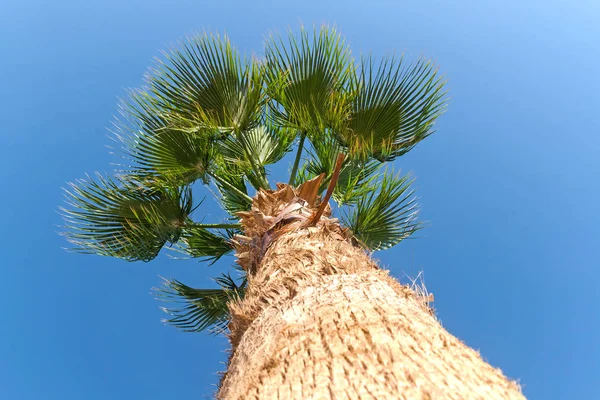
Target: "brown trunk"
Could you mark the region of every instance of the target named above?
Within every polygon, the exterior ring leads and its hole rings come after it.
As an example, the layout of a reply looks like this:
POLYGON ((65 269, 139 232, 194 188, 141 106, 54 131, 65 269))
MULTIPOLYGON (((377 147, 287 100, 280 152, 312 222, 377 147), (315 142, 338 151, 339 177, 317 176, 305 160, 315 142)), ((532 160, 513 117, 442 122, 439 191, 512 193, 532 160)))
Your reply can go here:
POLYGON ((258 196, 253 212, 242 214, 242 220, 248 236, 239 238, 237 243, 241 264, 248 270, 249 286, 244 301, 229 305, 232 313, 231 334, 232 354, 217 397, 227 399, 523 399, 519 385, 504 377, 501 371, 484 362, 479 355, 445 330, 432 314, 428 298, 399 283, 378 267, 362 249, 352 244, 346 231, 334 220, 324 217, 314 227, 308 226, 309 216, 318 204, 312 197, 306 203, 297 198, 298 193, 281 184, 278 192, 258 196), (301 204, 302 208, 295 207, 288 204, 301 204))

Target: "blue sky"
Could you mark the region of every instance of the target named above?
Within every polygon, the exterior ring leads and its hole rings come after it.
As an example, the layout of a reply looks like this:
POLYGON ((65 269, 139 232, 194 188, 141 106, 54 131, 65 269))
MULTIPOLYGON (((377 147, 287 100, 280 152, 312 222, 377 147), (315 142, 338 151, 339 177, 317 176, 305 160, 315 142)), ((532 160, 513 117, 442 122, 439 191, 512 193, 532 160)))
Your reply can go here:
POLYGON ((173 261, 164 256, 148 264, 64 252, 65 241, 56 234, 64 184, 93 171, 109 171, 116 158, 108 153, 107 129, 126 88, 141 86, 142 76, 160 50, 188 34, 204 30, 226 32, 243 52, 261 54, 266 34, 321 23, 336 24, 357 54, 371 52, 378 57, 393 51, 413 59, 421 55, 434 59, 449 81, 451 103, 436 132, 395 166, 414 173, 422 207, 422 218, 431 224, 416 238, 375 256, 398 277, 423 273, 443 325, 508 375, 521 381, 526 395, 533 399, 600 398, 600 321, 599 314, 600 162, 599 118, 600 7, 596 1, 398 1, 382 2, 324 1, 283 2, 117 1, 61 2, 7 1, 0 13, 0 135, 3 152, 0 163, 3 257, 2 322, 0 326, 0 399, 97 399, 210 397, 226 356, 227 340, 202 334, 188 334, 160 324, 159 304, 149 293, 161 276, 177 278, 195 287, 206 286, 228 263, 208 267, 193 261, 173 261))

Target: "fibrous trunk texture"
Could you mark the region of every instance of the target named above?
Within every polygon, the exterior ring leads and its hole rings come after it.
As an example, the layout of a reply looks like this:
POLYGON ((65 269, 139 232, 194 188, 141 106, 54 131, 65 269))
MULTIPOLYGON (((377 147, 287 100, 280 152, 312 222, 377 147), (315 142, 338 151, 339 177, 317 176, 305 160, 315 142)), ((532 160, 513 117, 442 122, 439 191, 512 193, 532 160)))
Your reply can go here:
POLYGON ((252 211, 241 215, 247 236, 238 238, 237 245, 241 265, 248 270, 249 285, 243 301, 229 305, 232 314, 231 333, 232 354, 217 397, 223 399, 524 399, 518 385, 481 359, 480 355, 445 330, 430 311, 428 298, 399 283, 378 266, 363 249, 353 244, 347 231, 326 214, 315 226, 307 221, 318 205, 315 197, 279 184, 279 191, 259 194, 252 211))

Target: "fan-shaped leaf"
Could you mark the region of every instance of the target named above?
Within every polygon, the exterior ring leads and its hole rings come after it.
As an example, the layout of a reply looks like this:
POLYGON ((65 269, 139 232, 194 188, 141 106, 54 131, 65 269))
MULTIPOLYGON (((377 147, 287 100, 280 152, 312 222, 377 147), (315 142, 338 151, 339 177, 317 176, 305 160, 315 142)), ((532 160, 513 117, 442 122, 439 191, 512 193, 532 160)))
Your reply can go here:
POLYGON ((349 215, 345 215, 342 219, 345 225, 351 229, 355 237, 373 251, 386 249, 395 245, 412 234, 422 226, 417 222, 418 204, 410 188, 412 181, 408 177, 384 173, 381 180, 370 185, 370 190, 361 197, 349 215))
POLYGON ((192 38, 168 52, 164 53, 165 59, 148 77, 149 90, 157 100, 159 106, 169 113, 179 115, 181 119, 203 128, 208 127, 227 131, 240 132, 252 128, 261 119, 262 105, 264 101, 262 68, 253 60, 242 58, 238 51, 233 48, 227 37, 204 35, 192 38))
POLYGON ((153 175, 160 179, 180 184, 188 184, 198 179, 206 180, 206 174, 212 161, 216 157, 214 142, 219 133, 214 131, 186 129, 181 125, 169 120, 169 116, 156 104, 156 100, 146 93, 139 91, 131 93, 130 103, 122 103, 120 112, 122 117, 117 123, 115 132, 117 139, 121 142, 126 154, 124 158, 128 160, 130 164, 124 166, 124 173, 135 174, 153 175))
POLYGON ((203 261, 215 262, 224 255, 230 253, 233 249, 230 240, 232 236, 231 232, 227 230, 219 230, 215 233, 199 224, 199 226, 194 226, 186 227, 182 236, 182 240, 185 245, 186 251, 193 257, 199 258, 203 261))
POLYGON ((225 162, 229 165, 234 164, 239 168, 244 171, 250 182, 257 189, 268 189, 269 185, 267 179, 265 166, 279 161, 290 149, 294 135, 285 129, 281 129, 276 133, 264 126, 260 126, 246 132, 242 132, 231 136, 219 143, 219 150, 225 162))
POLYGON ((77 247, 73 250, 117 257, 132 261, 139 260, 148 261, 154 258, 166 242, 175 243, 181 234, 181 228, 193 209, 191 192, 189 188, 179 189, 149 186, 142 182, 131 179, 109 179, 98 175, 97 180, 80 180, 70 185, 70 190, 66 190, 68 208, 60 208, 67 223, 65 236, 77 247))
POLYGON ((389 161, 409 151, 413 146, 433 132, 433 125, 438 116, 442 114, 446 101, 443 89, 445 83, 438 75, 432 63, 422 60, 404 69, 402 59, 389 57, 375 67, 372 58, 362 59, 360 71, 354 84, 356 95, 353 102, 352 111, 345 129, 340 131, 342 142, 351 149, 352 153, 361 156, 373 156, 382 161, 389 161))
POLYGON ((261 121, 265 102, 262 67, 252 60, 243 59, 226 38, 205 35, 191 39, 165 54, 165 60, 149 73, 146 80, 148 85, 147 90, 130 92, 130 101, 122 103, 120 111, 122 116, 116 123, 116 136, 124 145, 127 158, 135 164, 126 166, 125 172, 152 174, 184 184, 188 184, 200 178, 204 179, 215 155, 214 141, 223 139, 232 132, 239 133, 251 129, 261 121))
POLYGON ((326 128, 336 127, 348 116, 349 108, 347 89, 354 66, 348 48, 339 34, 333 29, 322 28, 310 37, 306 31, 302 31, 298 39, 289 33, 287 44, 280 38, 272 38, 266 48, 266 75, 268 95, 276 102, 271 104, 272 115, 277 123, 311 135, 319 133, 326 128))
POLYGON ((213 327, 212 333, 219 333, 226 329, 229 318, 228 302, 243 298, 245 291, 246 279, 239 285, 227 274, 215 279, 220 288, 216 289, 194 289, 176 280, 164 280, 163 288, 155 289, 159 299, 166 302, 176 303, 174 308, 168 307, 162 309, 172 317, 164 321, 185 331, 196 332, 213 327))

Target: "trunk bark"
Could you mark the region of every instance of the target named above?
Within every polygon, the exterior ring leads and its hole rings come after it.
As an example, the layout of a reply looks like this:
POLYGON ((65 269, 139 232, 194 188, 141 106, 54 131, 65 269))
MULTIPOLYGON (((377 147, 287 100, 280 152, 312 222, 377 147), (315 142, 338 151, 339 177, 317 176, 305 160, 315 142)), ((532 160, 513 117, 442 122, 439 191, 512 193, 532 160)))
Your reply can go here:
POLYGON ((280 185, 279 195, 271 193, 263 202, 255 201, 254 211, 241 216, 249 237, 243 237, 237 242, 240 262, 248 271, 249 285, 244 300, 230 305, 232 320, 230 325, 232 350, 227 371, 223 377, 217 398, 225 399, 523 399, 519 386, 482 360, 480 355, 445 330, 432 313, 427 296, 399 283, 378 266, 363 250, 352 243, 347 232, 333 220, 325 217, 315 226, 306 226, 306 218, 289 216, 313 213, 318 201, 299 201, 298 193, 280 185), (289 204, 301 204, 294 209, 289 204))

